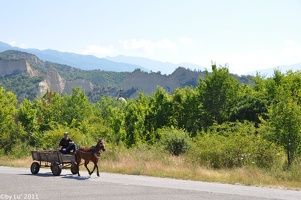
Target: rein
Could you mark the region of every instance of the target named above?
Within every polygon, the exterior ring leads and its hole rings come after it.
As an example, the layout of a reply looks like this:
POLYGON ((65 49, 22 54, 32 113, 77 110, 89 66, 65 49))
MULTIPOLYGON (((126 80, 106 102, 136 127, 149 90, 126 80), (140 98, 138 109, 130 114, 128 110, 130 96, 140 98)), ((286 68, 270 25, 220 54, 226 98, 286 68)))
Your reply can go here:
POLYGON ((80 149, 76 150, 82 152, 80 153, 89 154, 97 154, 90 151, 88 151, 88 152, 80 149))
POLYGON ((94 154, 95 157, 99 158, 101 155, 101 149, 99 152, 95 152, 89 151, 88 152, 81 149, 76 150, 79 151, 82 153, 87 154, 92 154, 90 155, 94 154))

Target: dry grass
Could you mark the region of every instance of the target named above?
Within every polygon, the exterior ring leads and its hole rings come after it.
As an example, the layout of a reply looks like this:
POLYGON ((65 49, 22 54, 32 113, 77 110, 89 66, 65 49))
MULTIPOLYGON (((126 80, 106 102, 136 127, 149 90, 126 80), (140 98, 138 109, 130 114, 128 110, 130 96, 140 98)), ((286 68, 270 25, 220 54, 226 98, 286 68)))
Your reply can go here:
MULTIPOLYGON (((120 151, 116 150, 107 150, 100 159, 99 163, 100 171, 106 172, 139 175, 144 175, 160 177, 166 177, 180 179, 199 180, 197 181, 215 182, 248 185, 261 186, 277 188, 281 188, 301 190, 301 183, 298 178, 294 178, 291 173, 282 170, 275 172, 267 171, 255 168, 217 169, 219 170, 205 168, 191 163, 181 156, 177 157, 168 155, 163 153, 159 154, 151 151, 131 150, 120 151)), ((28 157, 20 159, 13 159, 6 157, 2 157, 0 160, 1 166, 30 167, 32 161, 31 157, 28 157)), ((82 167, 81 170, 85 170, 82 167)))
POLYGON ((32 163, 33 162, 31 157, 29 157, 29 156, 21 159, 6 157, 5 155, 4 157, 0 157, 0 165, 3 166, 21 167, 30 167, 32 163))
POLYGON ((271 171, 263 170, 256 168, 247 167, 245 168, 223 169, 210 169, 193 164, 186 160, 185 157, 179 156, 179 157, 164 155, 158 155, 155 153, 147 152, 143 152, 139 151, 123 152, 119 152, 114 159, 110 159, 110 157, 104 156, 100 161, 101 171, 139 175, 147 175, 152 176, 194 180, 210 182, 215 182, 246 185, 261 186, 277 188, 284 188, 301 190, 301 182, 292 178, 290 173, 285 171, 280 171, 272 173, 271 171))

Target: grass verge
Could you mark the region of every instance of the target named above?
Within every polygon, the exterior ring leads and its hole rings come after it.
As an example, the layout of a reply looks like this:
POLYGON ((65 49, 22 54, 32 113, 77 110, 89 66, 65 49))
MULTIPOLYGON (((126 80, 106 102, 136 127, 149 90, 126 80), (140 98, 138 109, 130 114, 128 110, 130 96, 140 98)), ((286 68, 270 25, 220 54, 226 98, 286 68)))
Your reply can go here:
MULTIPOLYGON (((142 175, 190 180, 236 184, 268 187, 290 189, 297 190, 301 190, 301 173, 296 174, 297 168, 295 171, 273 170, 265 170, 256 168, 248 167, 228 169, 209 169, 192 163, 186 160, 185 156, 170 156, 169 154, 151 150, 135 148, 130 150, 126 149, 108 149, 102 156, 99 161, 99 165, 100 171, 105 172, 128 174, 137 175, 142 175)), ((5 156, 0 157, 0 165, 4 166, 23 167, 30 167, 32 160, 30 156, 19 158, 13 158, 5 156)), ((93 168, 93 164, 89 164, 89 168, 93 168)), ((81 170, 85 170, 82 167, 81 170)))

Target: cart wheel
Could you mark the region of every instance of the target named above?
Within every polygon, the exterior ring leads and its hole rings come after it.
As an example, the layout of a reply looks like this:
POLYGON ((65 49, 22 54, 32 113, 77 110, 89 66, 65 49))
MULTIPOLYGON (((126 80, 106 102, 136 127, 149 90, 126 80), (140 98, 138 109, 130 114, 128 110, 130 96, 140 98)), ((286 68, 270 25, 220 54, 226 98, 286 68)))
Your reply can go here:
POLYGON ((51 166, 51 170, 54 176, 59 176, 61 174, 62 168, 60 164, 56 163, 52 163, 51 166))
POLYGON ((73 163, 71 165, 71 173, 73 174, 77 174, 78 172, 77 164, 73 163))
POLYGON ((37 162, 33 162, 30 168, 31 169, 31 173, 33 174, 37 174, 38 173, 40 168, 40 164, 37 162))

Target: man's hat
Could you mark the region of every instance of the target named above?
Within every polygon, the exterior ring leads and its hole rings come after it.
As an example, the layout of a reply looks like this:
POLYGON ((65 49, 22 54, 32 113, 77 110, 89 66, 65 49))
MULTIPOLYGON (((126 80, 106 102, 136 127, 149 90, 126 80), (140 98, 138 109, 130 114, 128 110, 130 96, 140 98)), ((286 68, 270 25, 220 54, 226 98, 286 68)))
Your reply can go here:
POLYGON ((69 132, 64 132, 64 135, 67 135, 68 133, 69 132))

